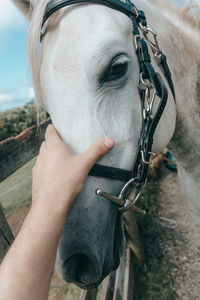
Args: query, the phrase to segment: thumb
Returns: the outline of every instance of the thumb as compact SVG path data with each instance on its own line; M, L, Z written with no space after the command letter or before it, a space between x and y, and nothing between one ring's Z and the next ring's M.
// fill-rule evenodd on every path
M47 139L50 138L48 139L52 138L57 137L58 134L57 133L56 129L53 124L49 124L47 127L45 134L45 138Z
M59 142L61 142L62 141L56 129L53 124L49 124L46 130L45 135L45 139L48 144L53 144Z
M114 144L113 140L109 138L105 138L105 139L100 140L93 144L83 155L89 171L96 162L98 160L103 156L111 149L113 148Z

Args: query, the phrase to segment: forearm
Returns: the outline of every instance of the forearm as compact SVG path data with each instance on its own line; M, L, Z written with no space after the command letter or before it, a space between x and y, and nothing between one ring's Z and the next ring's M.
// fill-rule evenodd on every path
M25 220L20 232L7 254L0 268L0 300L20 299L21 300L42 300L47 299L55 260L58 243L65 220L66 213L48 211L44 212L31 209Z
M92 146L84 153L80 155L73 154L60 139L53 125L49 125L45 135L45 140L42 144L40 150L36 163L33 169L32 200L32 207L16 239L7 254L0 268L0 300L43 300L47 299L51 279L59 240L65 221L67 213L75 197L80 193L86 178L93 164L109 151L113 146L113 141L109 139L103 139Z

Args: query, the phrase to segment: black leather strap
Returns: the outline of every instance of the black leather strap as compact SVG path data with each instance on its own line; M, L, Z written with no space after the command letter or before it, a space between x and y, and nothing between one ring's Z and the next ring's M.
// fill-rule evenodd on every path
M119 11L125 14L129 17L131 14L134 18L135 17L137 16L135 10L134 10L130 7L129 7L124 3L122 1L116 0L91 0L93 1L87 0L52 0L47 4L45 12L43 19L42 26L43 26L49 17L58 10L64 7L80 3L86 3L91 4L91 3L95 4L99 4L104 5L111 8Z
M166 55L162 54L158 60L158 63L168 83L170 88L175 101L176 101L176 98L174 85L172 80L172 76L168 65L167 62Z
M89 175L94 176L108 178L123 181L129 181L130 178L131 180L132 172L130 171L118 168L106 166L105 165L95 164L89 173Z
M139 34L138 22L142 24L142 26L146 26L147 24L145 15L143 11L142 10L138 10L134 4L129 0L126 0L126 3L123 2L119 0L91 0L93 1L87 0L52 0L47 4L44 15L42 23L42 27L43 27L45 23L51 15L61 8L72 5L80 3L86 3L91 4L91 3L103 5L119 11L125 14L131 19L133 26L134 34ZM158 63L168 83L171 90L173 96L175 101L175 91L172 79L170 70L167 63L166 57L163 53L158 59ZM43 34L42 32L41 35L41 39L42 41Z

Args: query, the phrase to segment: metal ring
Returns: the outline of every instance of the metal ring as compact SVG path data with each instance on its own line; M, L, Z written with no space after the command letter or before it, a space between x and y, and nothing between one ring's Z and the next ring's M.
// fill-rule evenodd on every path
M153 87L152 83L150 79L145 79L147 80L146 81L148 80L148 82L149 83L145 82L142 76L143 74L144 73L140 73L139 77L140 75L140 83L147 88L153 88Z
M134 183L135 179L136 178L131 178L124 186L121 191L119 197L119 198L124 199L124 195L128 187L133 183Z

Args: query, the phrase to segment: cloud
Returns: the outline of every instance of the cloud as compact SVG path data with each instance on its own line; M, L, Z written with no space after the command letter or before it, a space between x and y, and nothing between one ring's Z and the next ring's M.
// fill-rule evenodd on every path
M0 31L13 28L16 29L22 28L26 26L27 22L25 18L16 7L12 4L11 0L0 0Z
M14 97L8 94L0 94L0 102L9 102L14 100Z
M28 94L28 98L30 99L34 99L35 97L35 95L33 87L31 87L30 89L29 87Z

